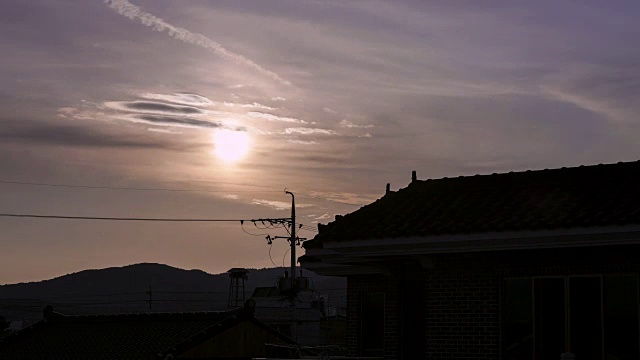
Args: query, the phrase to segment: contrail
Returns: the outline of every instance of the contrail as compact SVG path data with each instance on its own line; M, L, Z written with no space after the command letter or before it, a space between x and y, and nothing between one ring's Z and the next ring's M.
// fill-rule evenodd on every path
M199 46L211 51L220 56L245 65L254 69L286 85L291 85L290 82L282 78L277 74L262 67L248 58L230 51L226 49L220 44L199 33L195 33L183 28L174 26L155 16L142 10L140 7L133 4L126 0L105 0L104 2L112 9L122 15L132 20L138 20L144 25L150 27L154 30L160 32L166 32L172 37L181 41Z

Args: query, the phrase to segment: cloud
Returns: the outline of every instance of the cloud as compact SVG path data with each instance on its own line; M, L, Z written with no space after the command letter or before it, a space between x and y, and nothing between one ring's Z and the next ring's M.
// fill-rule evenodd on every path
M286 98L278 96L279 97L272 97L271 100L276 101L286 101Z
M312 135L317 134L322 135L340 135L339 133L333 130L316 128L307 128L299 127L297 128L286 128L284 131L285 134L289 134Z
M285 117L283 117L271 114L259 112L250 112L246 115L252 118L256 118L263 119L269 121L286 122L290 123L294 123L307 124L307 122L303 120L295 118Z
M156 102L138 101L132 101L130 102L123 101L119 102L105 102L105 106L119 110L136 110L146 112L180 114L200 114L204 111L195 107Z
M312 191L309 195L316 198L322 198L326 200L345 204L354 205L364 205L369 204L374 201L377 197L372 196L347 192L324 192Z
M160 115L144 114L130 114L128 115L119 117L119 119L137 123L143 123L160 126L170 126L190 128L203 128L208 129L225 127L221 122L204 120L194 119L189 117ZM239 128L236 130L245 130L240 128Z
M373 136L369 133L365 133L364 135L360 135L357 137L364 138L372 138Z
M173 131L165 129L157 128L149 128L146 130L153 132L155 132L167 134L179 134L182 132Z
M141 97L159 101L109 101L104 103L105 107L110 109L117 110L118 113L109 115L113 118L130 122L141 123L158 126L170 126L188 128L201 128L205 129L220 128L232 128L225 125L220 121L214 121L205 118L208 116L223 116L228 114L227 112L207 110L196 107L196 103L200 106L216 104L216 103L201 95L190 93L161 94L157 93L143 93ZM166 130L162 131L148 129L152 131L167 133L176 133ZM245 131L246 129L242 127L233 127L234 130ZM189 104L194 106L188 106L184 104ZM79 114L74 114L75 118Z
M149 93L144 93L140 95L140 97L148 99L165 101L180 104L193 106L200 107L205 107L214 104L214 102L204 96L198 94L190 93L177 93L171 94Z
M239 196L234 194L227 194L229 195L224 195L222 196L223 198L235 200L239 199Z
M325 112L332 114L336 114L337 112L332 109L328 107L324 107L323 110Z
M250 104L243 104L228 102L225 101L223 104L226 106L230 107L251 108L256 108L266 110L275 110L275 108L255 102L254 102Z
M287 140L289 143L305 145L315 145L319 143L315 141L310 141L295 139L287 139Z
M57 109L57 113L58 117L65 118L72 118L77 114L81 111L80 110L76 108L72 107L63 107Z
M329 219L332 217L328 214L326 213L322 215L314 218L316 220L322 220Z
M115 134L102 132L95 129L81 126L57 125L29 122L29 124L19 124L5 121L3 126L0 130L0 141L5 142L32 144L34 143L48 145L74 147L107 148L165 148L176 149L177 147L167 143L155 142L147 138L140 136L135 136L124 134Z
M132 20L138 20L144 25L150 27L155 31L162 32L166 31L168 35L178 40L204 48L222 57L244 65L254 69L263 74L285 85L291 85L290 82L282 78L277 74L262 67L253 61L241 55L228 50L218 43L201 34L192 32L186 29L169 24L162 19L144 11L140 7L133 4L126 0L104 0L107 5L118 13Z
M291 207L291 203L287 202L258 199L253 199L251 204L264 206L272 208L276 210L289 210ZM295 208L304 208L314 206L310 204L297 203Z
M635 65L621 66L597 65L590 65L576 66L569 71L565 71L547 76L540 88L543 94L552 99L570 103L586 110L603 115L612 120L624 123L636 122L640 107L637 92L640 87L640 66Z
M341 127L352 128L366 129L376 127L372 124L355 124L350 121L346 119L343 119L339 124Z

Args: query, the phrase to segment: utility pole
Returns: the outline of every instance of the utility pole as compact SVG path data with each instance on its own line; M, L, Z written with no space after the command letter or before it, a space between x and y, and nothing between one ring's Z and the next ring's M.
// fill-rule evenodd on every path
M148 294L149 298L147 301L149 305L149 309L151 312L152 308L152 297L153 293L152 292L152 288L150 284L149 286L149 290L145 292Z
M291 250L290 248L291 256L291 278L292 284L295 283L296 273L296 223L295 204L295 200L294 195L291 191L286 191L286 193L291 195L292 199L291 218L291 225L290 242Z
M291 299L292 316L291 331L292 338L297 341L297 334L296 301L297 297L298 287L296 283L296 241L295 204L295 198L293 193L289 191L284 192L292 196L291 219L290 248L291 256L291 284L293 292Z

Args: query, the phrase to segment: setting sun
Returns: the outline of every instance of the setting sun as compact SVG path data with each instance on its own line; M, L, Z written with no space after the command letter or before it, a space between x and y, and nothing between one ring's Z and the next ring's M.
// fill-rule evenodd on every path
M248 134L243 131L236 131L225 129L219 129L215 131L214 137L215 155L225 162L235 162L244 157L249 150L250 146L250 139Z

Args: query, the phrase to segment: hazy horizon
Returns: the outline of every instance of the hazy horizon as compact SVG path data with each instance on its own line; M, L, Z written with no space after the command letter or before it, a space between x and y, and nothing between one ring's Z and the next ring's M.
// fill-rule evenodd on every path
M295 192L299 223L314 227L382 197L387 182L395 189L407 186L415 169L420 179L640 160L640 51L638 47L640 4L636 1L598 2L515 1L427 3L419 0L315 1L94 0L7 0L0 3L0 106L0 212L81 216L245 219L289 216L290 198L283 189ZM282 264L288 246L284 240L276 241L270 251L264 236L286 235L282 230L262 229L237 223L144 223L0 218L0 284L42 280L81 270L150 262L220 274L232 267L269 267ZM300 237L313 237L314 231L301 230ZM203 192L146 190L139 189L199 190Z

